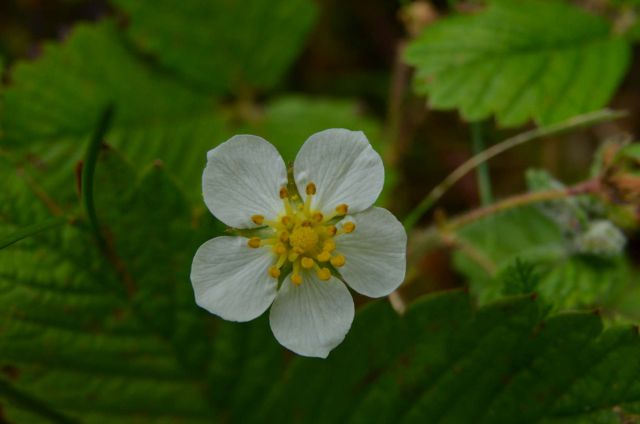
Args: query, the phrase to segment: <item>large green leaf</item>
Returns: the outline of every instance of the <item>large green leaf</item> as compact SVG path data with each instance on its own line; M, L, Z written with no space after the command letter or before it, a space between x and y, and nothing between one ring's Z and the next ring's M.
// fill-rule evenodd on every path
M406 53L406 60L417 68L415 86L419 92L428 95L431 106L438 109L458 109L464 118L470 121L480 120L495 115L502 126L516 126L532 118L539 124L550 124L583 112L594 111L609 102L628 67L630 50L628 42L612 33L611 25L601 18L558 0L496 0L477 15L448 17L427 28L421 36L411 43Z
M270 88L276 84L299 52L312 26L316 12L315 4L309 0L252 0L248 1L222 0L211 1L189 0L177 2L169 0L111 0L115 5L127 13L130 21L129 35L140 48L151 53L165 66L186 79L215 92L240 92L251 87Z
M212 100L153 69L147 63L131 53L115 25L108 21L91 26L79 25L63 44L46 44L42 56L32 62L19 62L10 74L10 83L3 92L4 109L12 112L0 116L4 143L29 150L56 172L46 178L49 186L65 186L72 191L74 183L69 181L74 161L79 160L89 135L93 132L97 118L107 104L114 104L117 113L106 141L122 150L131 160L140 165L159 159L182 183L192 198L198 198L201 190L199 181L206 157L206 151L225 138L224 119L215 110Z
M633 327L619 327L603 332L599 316L589 313L565 314L543 319L543 306L533 297L514 298L477 310L471 308L466 294L454 292L430 297L412 306L404 318L398 318L384 302L369 306L359 314L348 338L326 361L298 359L270 392L265 403L251 418L256 422L267 420L312 423L319 422L373 422L514 423L529 423L562 418L574 422L599 414L610 420L615 418L613 407L636 401L640 396L640 338Z
M211 417L227 415L246 408L254 393L265 390L269 380L280 372L280 351L263 320L247 325L235 325L215 319L195 306L188 275L192 254L203 240L221 232L211 221L195 228L184 197L160 167L154 166L139 179L136 172L112 151L106 151L98 165L96 184L98 215L107 244L106 251L99 248L84 222L41 233L4 249L0 258L0 369L5 370L3 382L9 389L0 391L0 398L8 402L3 409L8 421L25 422L24 409L44 415L31 407L37 402L61 415L89 422L210 422ZM2 162L1 174L10 189L2 192L0 235L50 214L22 177L7 162ZM33 401L19 403L16 392ZM251 354L259 347L260 356Z

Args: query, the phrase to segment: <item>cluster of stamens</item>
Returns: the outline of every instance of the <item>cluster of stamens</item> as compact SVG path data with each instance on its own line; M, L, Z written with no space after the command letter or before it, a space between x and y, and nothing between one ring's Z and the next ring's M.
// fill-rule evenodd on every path
M316 192L316 185L311 182L306 187L306 198L303 202L297 194L290 195L286 187L281 188L279 194L284 206L283 214L279 216L277 221L267 221L263 215L252 215L252 221L257 225L261 226L266 225L274 231L265 238L253 237L248 240L248 247L255 248L269 245L276 258L274 263L268 270L269 275L274 278L279 278L283 268L291 267L291 281L297 285L302 283L301 270L307 270L314 271L321 280L328 280L332 277L329 265L337 269L346 263L345 257L336 251L336 244L333 238L339 234L352 233L355 229L355 224L351 222L345 222L341 224L339 230L336 225L348 213L348 206L344 204L339 204L331 215L326 216L321 212L311 208L312 199Z

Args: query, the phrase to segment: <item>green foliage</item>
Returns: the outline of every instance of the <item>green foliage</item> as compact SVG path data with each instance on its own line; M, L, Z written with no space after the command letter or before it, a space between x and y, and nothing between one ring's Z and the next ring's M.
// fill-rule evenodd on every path
M428 298L412 306L403 318L398 318L385 303L378 303L363 310L357 318L349 338L325 361L301 359L294 362L285 376L267 395L265 404L255 410L252 422L276 421L317 422L421 422L436 420L442 422L512 423L515 416L521 424L560 419L574 422L599 414L613 420L612 407L636 400L640 395L637 377L640 370L640 341L634 327L620 327L602 332L601 320L594 314L564 314L544 319L543 307L531 296L517 297L474 311L466 295L454 292ZM384 348L380 348L379 340L385 340Z
M490 217L473 223L462 229L459 235L467 247L455 255L456 268L468 279L472 291L481 303L492 302L507 293L513 293L509 280L520 278L514 264L518 259L535 266L537 283L536 292L555 310L601 306L611 310L611 315L626 314L620 307L620 294L633 287L637 282L628 262L618 251L612 255L607 252L603 255L585 254L566 233L567 224L560 225L536 207L524 207ZM558 209L563 201L552 202ZM567 217L566 209L560 216ZM565 208L575 206L570 202ZM517 290L519 282L512 287Z
M463 117L469 121L481 120L496 114L497 121L504 126L517 126L531 119L542 125L557 122L577 114L598 109L609 102L628 66L630 50L628 43L622 38L612 34L611 26L603 19L561 1L535 0L514 1L500 0L491 2L485 11L472 16L456 16L444 19L428 27L420 37L411 43L406 53L407 62L417 67L416 88L419 92L428 95L430 106L439 109L458 109Z
M211 391L217 387L237 388L244 394L264 390L269 379L256 381L253 375L242 374L248 369L263 377L278 374L279 352L263 321L242 327L220 322L195 307L188 274L192 253L201 242L220 231L208 223L195 229L184 198L170 178L156 165L140 176L113 151L104 151L96 173L98 217L107 243L107 250L100 250L87 227L82 223L43 233L5 249L0 257L0 364L13 391L25 393L66 416L90 422L207 422L223 408L228 411L231 398L241 410L247 399L233 398L233 391ZM30 204L33 216L43 217L49 214L45 207L32 208L39 203L21 177L5 167L2 175L12 189L12 202L2 202L3 229L23 226L25 217L16 206ZM5 395L13 406L4 410L9 420L22 416L15 408L33 409L30 402L18 402ZM261 355L257 358L234 352L235 348L245 345L248 353L260 345Z
M204 1L192 0L178 2L167 0L111 0L115 5L125 11L132 23L128 32L132 39L140 49L151 54L167 68L189 81L218 93L255 88L271 88L276 84L299 52L315 18L315 4L309 0L253 0L242 2L231 0Z

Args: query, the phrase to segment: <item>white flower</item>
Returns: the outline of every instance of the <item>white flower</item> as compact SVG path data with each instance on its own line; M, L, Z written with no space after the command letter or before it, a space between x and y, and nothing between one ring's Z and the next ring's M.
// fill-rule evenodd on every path
M397 288L404 279L405 272L406 234L402 226L389 211L371 206L382 191L384 172L381 158L372 148L363 133L341 129L329 129L313 135L303 145L293 164L293 181L288 181L286 165L274 146L258 136L238 135L208 152L208 162L203 175L204 201L214 216L246 237L218 237L204 243L195 254L191 274L197 304L212 313L230 321L248 321L260 316L271 304L270 323L275 338L284 346L300 355L324 357L343 340L353 321L354 303L345 282L354 290L370 297L385 296Z

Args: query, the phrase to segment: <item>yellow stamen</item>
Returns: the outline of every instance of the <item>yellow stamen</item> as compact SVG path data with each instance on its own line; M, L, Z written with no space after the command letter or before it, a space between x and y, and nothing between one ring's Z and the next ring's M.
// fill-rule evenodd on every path
M316 185L312 182L311 182L307 184L306 189L306 194L309 195L315 195L316 193Z
M329 239L325 241L323 245L323 250L327 252L332 252L334 249L335 251L336 246L335 242L331 239Z
M280 269L276 266L273 266L269 268L269 275L273 278L278 278L281 274L281 273Z
M301 260L301 266L306 269L309 269L313 267L315 263L312 258L307 257L303 257Z
M248 240L248 246L252 248L259 248L261 245L261 240L257 237L253 237Z
M287 198L289 195L287 188L283 186L283 187L280 188L279 195L280 198L283 199Z
M330 260L331 256L329 252L325 251L324 251L317 255L316 259L320 262L326 262Z
M265 219L263 215L262 215L256 214L258 215L253 215L251 218L253 222L257 225L261 225L263 224Z
M348 205L346 204L341 204L337 206L335 210L338 215L346 215L348 211Z
M346 260L344 256L342 255L337 255L332 258L331 259L331 264L335 267L341 267L345 264Z
M274 252L278 254L279 255L285 254L287 251L287 250L286 246L282 243L278 243L274 248Z
M337 231L337 229L335 225L332 225L326 228L327 235L328 233L330 237L336 235Z
M343 224L342 229L344 232L345 233L350 233L354 231L356 226L355 223L351 222L347 222Z
M293 270L291 278L292 283L296 285L300 285L302 282L302 278L300 275L300 262L294 262L293 265Z
M289 233L285 231L284 231L280 234L279 239L282 243L286 243L289 239Z
M320 223L323 221L324 217L322 213L320 212L315 212L314 214L313 212L312 218L316 223Z
M292 223L292 219L290 216L286 215L281 218L281 223L287 228L289 228Z
M330 279L331 278L331 274L329 269L327 268L322 268L317 271L317 274L320 279L325 281Z

